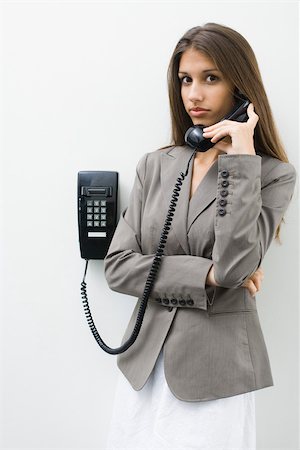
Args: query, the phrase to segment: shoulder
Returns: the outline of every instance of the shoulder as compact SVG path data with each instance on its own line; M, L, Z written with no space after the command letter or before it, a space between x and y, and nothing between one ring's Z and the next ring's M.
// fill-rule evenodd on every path
M166 154L170 152L175 146L176 145L171 145L169 146L163 147L155 150L151 152L144 153L140 158L137 163L136 168L136 170L142 182L145 178L145 177L147 169L152 173L155 168L160 166L162 152Z

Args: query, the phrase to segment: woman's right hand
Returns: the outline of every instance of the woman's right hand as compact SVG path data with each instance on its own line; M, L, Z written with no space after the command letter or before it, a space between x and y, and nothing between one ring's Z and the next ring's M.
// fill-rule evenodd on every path
M262 279L263 281L264 276L263 271L261 267L259 267L250 277L246 279L242 285L242 287L246 287L249 291L252 296L253 296L260 290Z

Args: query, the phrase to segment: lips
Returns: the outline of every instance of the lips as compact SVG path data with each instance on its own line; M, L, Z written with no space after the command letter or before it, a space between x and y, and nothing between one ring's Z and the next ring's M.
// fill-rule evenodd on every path
M210 111L207 109L203 109L205 108L196 107L198 108L192 108L191 111Z

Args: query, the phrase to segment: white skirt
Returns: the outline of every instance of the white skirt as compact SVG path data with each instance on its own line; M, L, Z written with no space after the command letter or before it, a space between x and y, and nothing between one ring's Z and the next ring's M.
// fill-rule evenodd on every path
M107 439L106 450L156 450L160 449L181 450L256 450L256 442L255 391L219 399L199 402L190 402L177 399L170 390L165 379L162 348L151 375L141 390L135 391L121 372L118 378L111 421Z

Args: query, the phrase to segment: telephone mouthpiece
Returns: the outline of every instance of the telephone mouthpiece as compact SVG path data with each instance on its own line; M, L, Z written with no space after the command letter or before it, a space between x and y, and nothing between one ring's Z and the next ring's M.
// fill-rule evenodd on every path
M196 151L204 152L211 148L216 144L212 142L208 139L203 137L203 130L204 126L202 125L196 125L191 127L186 131L185 136L185 142L192 148L198 150Z

